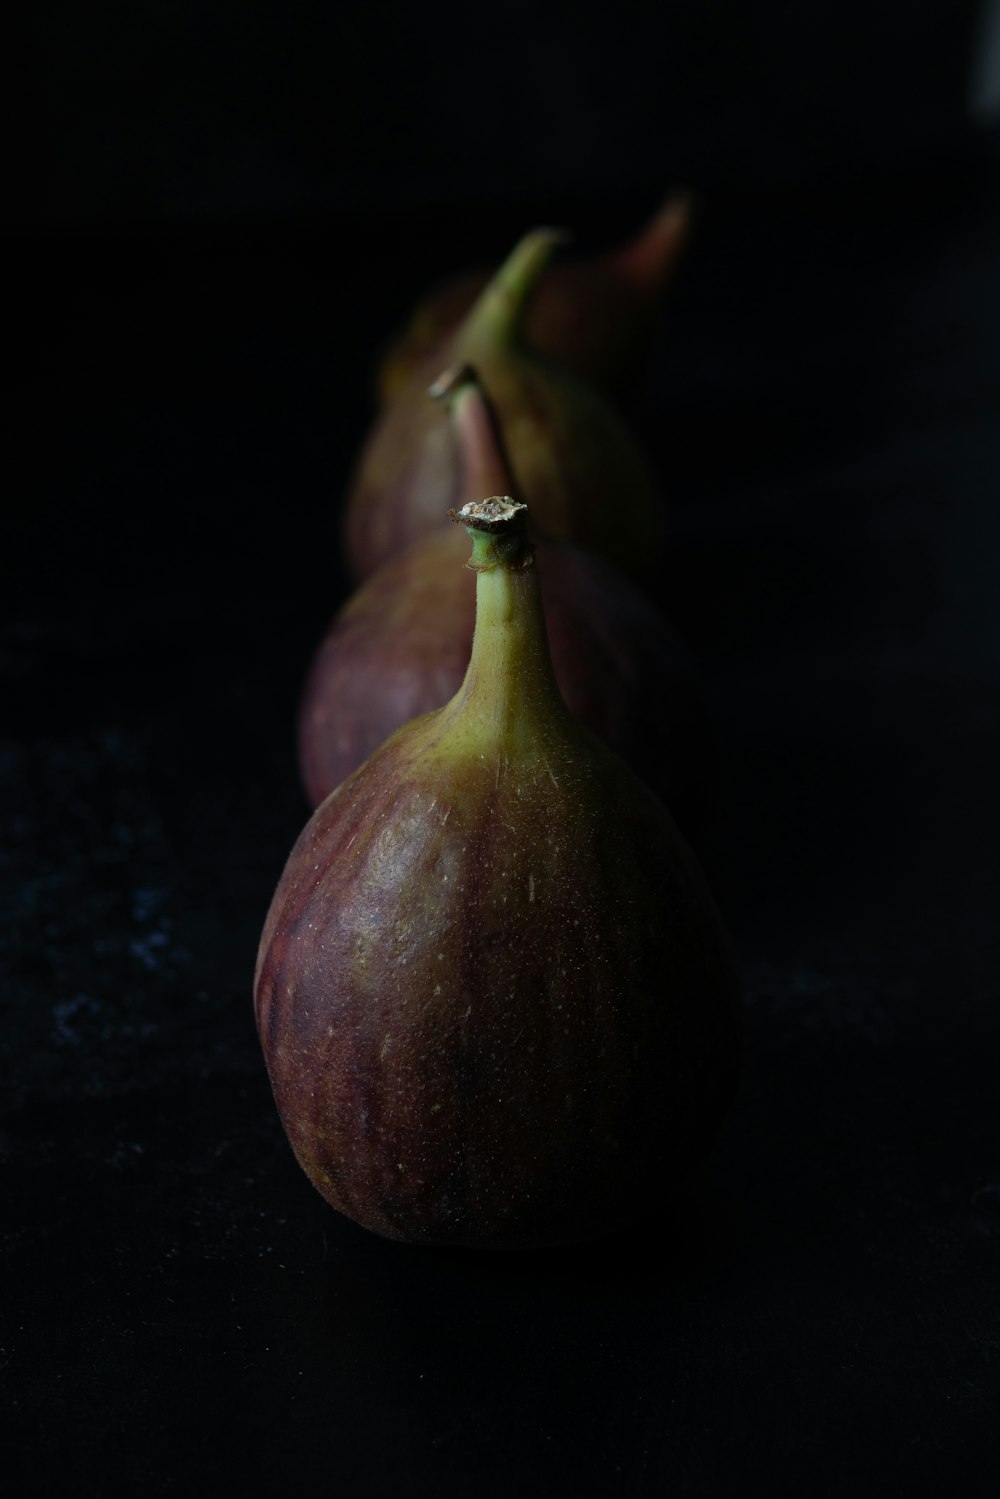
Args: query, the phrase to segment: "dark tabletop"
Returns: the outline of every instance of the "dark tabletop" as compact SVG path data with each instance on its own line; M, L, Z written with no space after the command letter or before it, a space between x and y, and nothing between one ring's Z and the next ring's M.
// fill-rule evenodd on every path
M294 758L294 709L309 655L346 590L336 529L339 497L370 413L372 355L428 278L501 253L547 206L347 216L343 221L66 229L20 237L18 278L35 352L14 411L25 476L8 496L2 687L4 1001L0 1317L5 1471L18 1494L337 1492L367 1496L992 1495L1000 1379L1000 1029L998 887L1000 724L1000 153L981 137L934 161L857 181L710 192L665 321L639 423L672 508L659 596L693 650L720 745L724 786L701 852L740 956L747 1041L741 1094L697 1199L682 1217L577 1249L505 1256L412 1249L376 1239L329 1210L296 1167L276 1117L253 1028L250 988L257 939L273 886L306 813ZM591 247L628 232L654 204L632 196L602 204L579 197L556 205Z

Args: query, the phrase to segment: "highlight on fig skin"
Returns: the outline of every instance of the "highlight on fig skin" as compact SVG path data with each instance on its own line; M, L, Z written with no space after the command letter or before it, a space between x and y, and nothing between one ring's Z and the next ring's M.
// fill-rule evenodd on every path
M693 666L683 643L654 603L603 559L581 547L542 538L532 527L550 648L558 686L572 713L621 756L669 807L685 834L697 838L713 810L717 785L717 753ZM298 719L298 756L306 796L315 807L390 734L410 719L444 705L460 687L470 656L475 620L475 581L462 566L468 544L462 530L443 526L388 560L362 584L341 610L314 657L303 692ZM441 373L430 389L448 413L457 442L462 491L466 494L519 493L495 410L475 371L467 365Z
M461 515L471 539L478 607L472 653L463 683L449 703L400 729L320 806L294 847L268 914L259 950L255 990L257 1023L279 1112L298 1160L331 1205L376 1233L413 1243L516 1249L603 1235L663 1204L668 1212L714 1139L734 1088L738 1051L737 1011L726 940L701 872L667 812L625 765L573 720L555 686L523 507L503 505Z

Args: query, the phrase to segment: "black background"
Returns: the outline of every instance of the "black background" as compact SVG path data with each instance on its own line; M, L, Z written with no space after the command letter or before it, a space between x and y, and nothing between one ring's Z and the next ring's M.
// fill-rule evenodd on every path
M976 7L956 4L614 6L614 14L548 2L472 16L466 8L109 4L33 8L31 70L40 86L5 202L14 333L2 642L4 995L0 1326L5 1474L18 1494L324 1489L363 1495L992 1494L1000 1356L997 890L1000 624L993 573L1000 550L1000 140L967 106L976 53ZM376 1240L329 1211L297 1170L276 1120L253 1029L249 992L257 937L282 862L306 814L294 762L293 715L308 656L347 587L337 545L340 495L369 418L375 353L429 280L503 254L533 221L571 223L584 250L624 237L680 182L700 193L697 234L672 292L639 424L674 517L660 595L699 665L724 762L720 810L702 851L741 958L747 1039L743 1090L698 1202L683 1218L575 1250L504 1257L413 1250Z

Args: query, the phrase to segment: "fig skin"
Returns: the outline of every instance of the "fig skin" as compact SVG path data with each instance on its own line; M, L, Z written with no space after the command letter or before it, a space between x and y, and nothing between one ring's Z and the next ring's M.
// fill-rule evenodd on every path
M696 862L664 806L569 714L556 689L547 650L538 584L525 534L479 531L503 502L490 501L470 511L477 582L477 622L472 658L461 690L448 705L400 729L313 814L289 858L264 926L255 981L255 1014L277 1105L295 1156L332 1206L378 1234L412 1243L523 1249L605 1234L638 1219L679 1192L714 1138L735 1084L739 1040L734 989L722 927Z
M427 382L445 365L475 365L495 403L514 471L525 494L530 495L534 524L546 536L577 541L611 557L628 576L643 577L662 528L662 515L644 458L615 410L594 388L523 345L523 312L561 235L555 230L538 230L523 240L435 359L433 369L416 372L378 416L364 445L350 483L344 525L344 550L355 580L363 580L391 555L439 528L442 510L463 504L461 456L446 410L427 400ZM617 526L608 528L602 512L610 494L618 496Z
M557 261L546 271L525 314L524 343L624 404L632 394L651 342L659 305L690 236L691 200L683 194L670 198L633 239L608 251L575 260ZM445 344L488 284L494 272L476 271L453 277L429 292L416 307L405 329L385 351L376 377L377 395L383 405L393 401L414 375L442 366Z
M695 837L705 825L715 800L718 773L715 746L687 650L657 606L602 558L570 544L540 541L535 550L552 662L559 689L571 713L622 757L670 809L686 836ZM461 687L471 650L476 615L474 575L461 565L468 547L464 532L454 528L416 543L374 572L343 607L316 653L306 680L298 717L298 758L307 799L314 808L396 730L411 719L444 705Z
M698 833L713 802L717 778L714 746L687 654L656 606L600 557L569 544L541 540L535 550L549 643L558 689L573 714L618 752L667 804L686 833ZM469 542L460 529L451 528L418 541L372 574L342 609L316 656L305 687L298 720L299 763L308 798L316 806L387 737L409 719L442 706L461 686L474 638L476 588L469 570L460 565ZM520 495L497 414L476 370L467 364L444 371L432 388L446 407L456 440L464 493Z

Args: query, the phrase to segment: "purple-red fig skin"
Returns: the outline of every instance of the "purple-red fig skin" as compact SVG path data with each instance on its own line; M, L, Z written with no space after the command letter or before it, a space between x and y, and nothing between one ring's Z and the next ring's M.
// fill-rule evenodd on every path
M613 409L590 387L558 367L524 352L485 352L478 365L496 411L519 491L531 496L532 518L540 534L589 545L608 555L629 575L644 577L664 524L646 463L633 438ZM406 384L379 414L367 438L350 482L344 529L346 555L355 578L362 581L390 557L423 536L438 533L443 513L468 501L459 441L446 408L428 397L428 384L443 372L437 362ZM615 527L608 527L605 512L609 495L621 496ZM460 340L439 358L462 359L464 347Z
M735 1086L738 1044L734 990L719 921L696 865L665 810L622 764L579 730L580 751L563 739L524 764L448 753L444 778L437 752L443 715L436 712L400 731L315 812L290 856L270 910L259 950L255 994L258 1026L279 1111L296 1156L315 1186L334 1207L380 1235L415 1243L520 1249L602 1235L637 1219L674 1193L712 1143Z
M602 559L576 546L542 542L536 549L550 649L559 689L571 712L626 761L669 807L682 830L691 837L704 827L714 801L717 777L715 748L687 652L658 609ZM374 573L341 611L316 655L305 685L298 721L299 764L307 796L315 807L394 731L413 718L444 705L461 686L470 654L475 620L475 575L462 565L468 547L464 532L454 528L412 545Z

